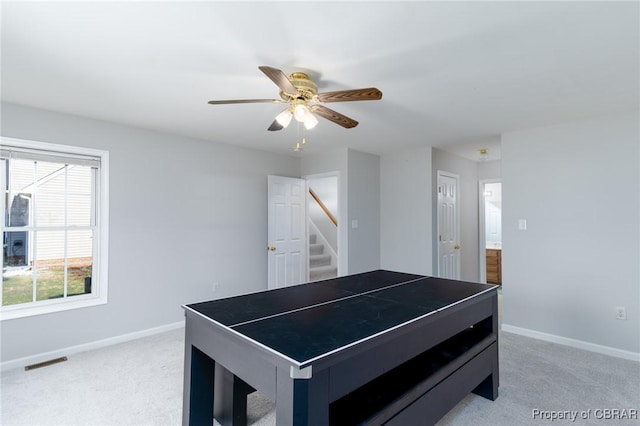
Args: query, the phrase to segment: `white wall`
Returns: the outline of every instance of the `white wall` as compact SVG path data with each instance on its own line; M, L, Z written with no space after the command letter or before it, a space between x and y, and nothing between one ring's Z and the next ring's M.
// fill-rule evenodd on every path
M431 147L422 147L386 154L381 157L380 168L381 268L425 275L433 275L432 260L432 179L431 168L432 158Z
M267 175L300 176L299 159L202 141L8 104L2 104L2 136L104 149L110 151L110 203L109 304L101 306L2 322L2 362L181 321L183 317L181 304L267 289L267 224L266 207ZM213 293L213 283L219 283L219 291Z
M349 228L349 274L364 272L380 268L380 157L375 155L348 149L348 220L347 224ZM354 228L353 221L357 221L357 228Z
M434 235L437 235L437 171L444 171L459 175L459 189L458 200L460 212L460 235L461 257L461 280L478 282L479 278L478 216L478 163L456 155L434 148L433 153L432 187ZM437 238L433 238L434 271L437 271Z
M503 225L503 278L504 330L551 336L560 342L580 345L596 350L609 347L640 357L640 289L639 125L639 111L506 134L502 138ZM626 321L615 320L615 306L626 306L628 317ZM518 231L518 219L527 219L527 231Z
M501 175L501 160L491 160L493 161L479 162L478 161L477 165L478 180L493 179L500 179Z

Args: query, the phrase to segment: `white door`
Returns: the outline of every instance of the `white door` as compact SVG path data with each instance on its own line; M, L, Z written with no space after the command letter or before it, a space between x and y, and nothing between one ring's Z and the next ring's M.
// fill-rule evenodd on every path
M438 171L438 212L437 216L438 226L438 274L440 278L460 279L460 255L461 251L459 234L460 234L458 203L458 176L446 172Z
M268 289L280 288L305 282L307 274L306 269L305 194L306 184L303 179L275 176L268 176Z

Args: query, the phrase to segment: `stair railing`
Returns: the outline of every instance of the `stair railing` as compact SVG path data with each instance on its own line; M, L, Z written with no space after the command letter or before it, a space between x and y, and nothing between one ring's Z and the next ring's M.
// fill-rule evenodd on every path
M319 206L327 216L332 223L337 227L338 225L337 219L335 217L328 209L326 206L313 190L309 187L309 193Z

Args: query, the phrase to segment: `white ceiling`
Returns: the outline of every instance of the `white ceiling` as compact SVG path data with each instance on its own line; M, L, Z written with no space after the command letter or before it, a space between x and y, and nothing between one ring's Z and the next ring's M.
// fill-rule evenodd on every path
M288 154L299 139L296 125L275 133L266 130L283 106L270 104L207 105L211 99L278 98L278 89L258 68L259 64L280 68L286 73L306 69L318 83L321 92L375 86L385 93L381 101L335 103L326 105L360 122L360 126L348 130L321 118L318 126L307 133L307 154L344 146L380 155L404 146L427 144L476 158L478 148L488 145L498 148L501 133L639 107L639 2L282 2L2 2L2 97L5 101L214 141Z

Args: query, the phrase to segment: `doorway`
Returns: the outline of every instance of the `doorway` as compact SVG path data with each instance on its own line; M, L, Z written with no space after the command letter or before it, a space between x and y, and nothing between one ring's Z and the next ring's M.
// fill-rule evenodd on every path
M306 176L307 188L307 224L308 246L308 281L315 281L337 277L339 273L338 268L339 241L338 204L339 199L338 192L338 172L333 172L316 175Z
M339 212L338 208L339 178L338 171L319 175L306 176L301 179L277 176L268 176L268 236L268 289L284 287L311 281L333 278L339 275L340 271L338 223Z
M479 235L480 271L480 281L485 283L502 285L502 186L500 180L483 180L479 182Z

